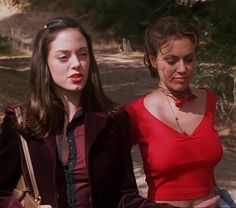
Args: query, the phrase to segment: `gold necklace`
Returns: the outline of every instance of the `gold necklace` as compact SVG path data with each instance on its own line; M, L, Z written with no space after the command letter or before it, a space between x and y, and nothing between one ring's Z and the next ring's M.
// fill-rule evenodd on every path
M168 96L163 93L167 100L170 108L172 112L172 113L174 116L174 118L176 122L177 126L179 130L183 135L187 135L187 133L183 130L181 126L180 127L179 119L176 114L176 113L173 108L171 104Z

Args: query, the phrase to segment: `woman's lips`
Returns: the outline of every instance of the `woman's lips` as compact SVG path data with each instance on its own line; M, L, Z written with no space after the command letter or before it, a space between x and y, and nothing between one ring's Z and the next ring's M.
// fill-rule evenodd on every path
M73 74L68 78L74 83L80 83L83 79L83 74L79 73L77 74Z
M177 77L179 78L175 78L175 81L178 83L184 83L189 79L186 77Z

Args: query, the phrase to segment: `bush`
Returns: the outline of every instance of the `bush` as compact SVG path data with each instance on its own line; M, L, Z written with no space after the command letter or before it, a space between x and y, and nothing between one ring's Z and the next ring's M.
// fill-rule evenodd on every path
M11 52L11 48L9 39L5 37L1 37L0 35L0 54L9 54Z
M194 78L194 82L196 86L201 87L207 88L211 90L215 93L217 101L217 107L216 105L217 115L217 122L226 124L228 127L234 120L233 116L234 110L234 81L233 72L228 66L218 63L211 63L207 62L209 63L202 63L198 65Z

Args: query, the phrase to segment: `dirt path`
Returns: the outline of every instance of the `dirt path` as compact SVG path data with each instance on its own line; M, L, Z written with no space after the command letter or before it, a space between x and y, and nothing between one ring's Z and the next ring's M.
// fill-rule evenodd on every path
M142 62L142 53L135 53L123 54L116 52L100 52L102 51L96 53L97 62L98 61L104 88L107 94L115 100L119 102L128 102L153 89L156 85L156 81L150 77L149 73L145 68ZM28 68L29 58L25 57L17 58L0 60L0 108L1 106L0 117L2 114L4 106L22 101L24 98L26 93L29 74ZM236 150L235 140L230 137L223 131L221 131L222 137L222 142L224 146L224 156L216 171L216 179L219 186L225 187L232 193L235 200L236 200ZM138 148L134 146L132 153L134 164L134 169L140 191L143 196L146 196L146 192L147 190L142 169L142 162Z
M67 9L60 9L56 7L56 4L45 5L45 8L41 8L41 10L37 9L25 10L22 11L16 8L7 6L0 3L0 36L10 38L11 42L11 47L15 49L17 55L23 51L25 53L30 53L31 51L32 42L38 31L43 28L46 23L53 18L58 17L65 16L75 18L77 17L76 13L75 8Z

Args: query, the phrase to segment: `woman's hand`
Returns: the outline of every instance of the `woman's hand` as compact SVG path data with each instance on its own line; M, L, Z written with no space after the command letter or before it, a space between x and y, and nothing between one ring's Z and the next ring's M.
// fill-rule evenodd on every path
M206 200L195 206L193 207L196 208L215 208L217 204L220 199L220 196L215 196L211 198Z

